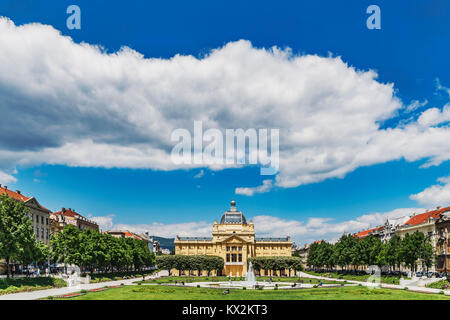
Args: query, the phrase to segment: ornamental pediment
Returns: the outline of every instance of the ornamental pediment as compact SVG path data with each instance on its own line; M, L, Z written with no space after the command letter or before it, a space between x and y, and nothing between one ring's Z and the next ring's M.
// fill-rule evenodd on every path
M245 239L237 235L231 235L229 236L224 238L217 241L217 242L226 243L231 243L229 244L238 243L246 243L251 242L251 240Z

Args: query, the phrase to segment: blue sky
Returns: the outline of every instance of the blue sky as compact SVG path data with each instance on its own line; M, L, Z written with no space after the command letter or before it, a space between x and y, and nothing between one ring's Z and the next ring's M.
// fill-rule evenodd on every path
M449 103L450 65L448 54L450 47L450 4L444 0L420 1L223 1L129 1L125 2L85 1L41 1L5 0L0 3L0 15L11 19L16 26L37 22L51 26L77 43L99 44L110 54L126 46L149 58L169 59L176 55L191 55L200 59L213 50L242 39L249 40L254 48L290 47L294 55L318 55L322 57L341 57L343 62L359 70L376 70L378 83L393 83L393 95L404 105L380 122L380 129L397 128L405 121L414 122L429 108L436 108L444 113L444 106ZM260 228L263 234L275 234L292 231L294 239L301 244L319 237L334 238L339 232L332 228L326 233L303 231L310 218L321 218L320 223L345 223L367 214L387 213L400 208L426 208L438 202L442 205L450 205L450 196L446 199L447 183L437 179L448 176L450 166L446 150L441 155L437 149L448 149L445 138L439 145L434 138L437 147L421 156L419 148L412 157L410 147L398 156L361 163L341 174L309 183L296 183L292 186L278 185L267 192L250 196L235 194L235 187L258 187L267 177L259 176L259 169L254 167L218 170L202 168L160 170L156 167L140 168L132 164L114 168L103 165L71 165L69 161L4 160L1 168L9 178L4 178L11 189L21 189L25 194L35 196L46 206L53 210L70 207L83 214L95 217L108 217L109 226L141 229L148 224L155 233L160 222L163 237L183 230L183 223L198 223L190 232L206 233L205 228L226 209L231 198L235 198L239 206L248 217L267 216L275 220L273 233L270 227L270 220L258 220L269 225ZM68 30L66 26L66 7L71 4L79 4L82 16L82 30ZM367 30L365 9L371 4L377 4L381 9L381 30ZM37 151L43 139L36 135L36 141L13 145L7 141L1 143L2 150ZM38 121L48 114L44 103L39 113L30 113L30 119ZM33 103L41 103L46 97L29 94L26 98ZM435 124L447 138L448 121ZM438 165L421 168L432 157L441 159ZM127 127L120 139L123 145L132 129ZM8 96L8 81L2 80L0 87ZM430 190L419 199L409 197L425 190ZM79 124L69 119L61 129ZM61 141L49 140L47 147L57 146ZM411 111L405 110L415 102L418 107ZM95 128L110 125L95 122ZM241 115L237 113L232 115L238 122ZM27 60L31 70L35 60Z

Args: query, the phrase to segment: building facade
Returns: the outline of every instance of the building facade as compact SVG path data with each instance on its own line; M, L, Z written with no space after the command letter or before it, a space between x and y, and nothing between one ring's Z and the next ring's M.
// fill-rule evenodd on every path
M51 214L50 217L53 221L51 223L52 233L61 231L65 225L74 225L77 229L81 231L86 229L99 230L98 224L93 221L86 218L74 210L70 208L66 209L67 208L62 208L62 210Z
M18 190L15 191L9 190L7 186L0 185L0 194L5 194L11 198L24 203L29 210L29 215L32 222L32 225L36 240L37 241L41 241L47 244L49 243L50 229L50 222L49 220L51 212L50 210L44 207L33 197L29 197L25 196Z
M449 249L450 240L449 236L450 230L450 210L445 212L444 212L436 223L437 242L436 243L436 253L437 257L436 262L436 271L445 273L447 274L450 267L450 247Z
M250 257L265 256L291 256L292 242L289 237L273 238L269 238L255 237L255 228L252 220L248 223L242 212L237 210L235 201L232 200L230 209L223 214L219 223L214 221L212 232L212 237L180 237L178 235L175 239L175 254L188 255L213 255L222 257L225 262L223 273L228 276L245 276L247 272L247 262Z
M439 221L443 214L450 211L450 207L445 208L437 207L435 210L427 211L424 213L412 215L409 220L402 225L398 227L395 233L402 238L407 234L412 234L417 231L423 233L427 239L429 239L433 247L436 247L438 244L438 234L436 226L437 226L437 221ZM433 265L430 271L435 271L435 265Z

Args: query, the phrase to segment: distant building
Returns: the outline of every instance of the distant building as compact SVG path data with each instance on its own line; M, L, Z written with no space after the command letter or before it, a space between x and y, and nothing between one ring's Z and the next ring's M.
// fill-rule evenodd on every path
M395 233L402 238L404 238L406 234L412 234L417 231L422 232L426 238L430 239L432 246L436 247L438 243L438 233L436 229L437 225L437 221L439 221L443 214L450 211L450 207L445 208L437 207L436 210L427 211L424 213L414 215L402 225L398 227ZM434 265L431 269L432 270L436 269Z
M97 223L85 217L78 213L74 209L68 208L62 208L62 210L51 214L50 217L53 220L51 226L53 231L51 232L60 231L64 228L64 224L67 225L71 225L75 226L79 230L91 229L99 231L99 227Z
M177 236L175 240L175 254L188 255L213 255L222 257L225 262L223 273L228 276L243 276L247 274L247 262L249 257L268 256L291 256L292 241L289 237L271 238L255 237L255 228L252 220L248 223L242 212L236 209L236 202L232 200L230 209L223 214L219 223L214 221L212 232L212 237L183 237Z
M41 241L48 245L49 240L50 230L50 222L49 220L51 211L43 206L33 197L29 197L22 195L21 191L17 190L15 191L9 190L7 186L2 186L0 183L0 194L6 194L11 198L24 203L29 210L29 215L32 222L33 230L35 235L36 241Z
M442 213L440 217L436 222L436 231L437 235L436 250L437 259L436 264L436 271L441 272L447 273L450 268L450 250L449 246L450 242L450 208L446 208L449 210Z
M150 237L148 232L142 235L145 236L147 240L149 250L154 253L157 254L158 252L162 252L161 248L160 243L159 241L152 237ZM169 252L170 255L170 250L168 250ZM167 249L162 249L165 250Z
M356 238L363 239L368 236L370 235L374 235L375 236L380 237L382 231L384 227L382 226L378 226L380 227L377 227L365 230L359 232L354 235Z
M103 232L117 238L131 238L145 241L146 239L143 238L143 236L141 236L127 230L121 231L123 230L110 230Z
M305 245L301 247L297 247L295 251L298 254L302 261L302 263L305 267L307 265L307 261L309 250L311 245L309 244L305 244Z

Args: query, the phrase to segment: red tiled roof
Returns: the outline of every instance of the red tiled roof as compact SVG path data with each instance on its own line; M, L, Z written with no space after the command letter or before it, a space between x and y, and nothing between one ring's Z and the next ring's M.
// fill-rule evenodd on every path
M355 234L355 237L360 238L364 238L368 236L372 233L376 231L381 230L385 227L384 226L380 226L378 227L362 231Z
M6 187L0 187L0 194L5 194L14 199L20 201L25 202L32 198L24 196L23 195L17 192L15 192L5 188Z
M450 207L445 207L447 208L443 208L430 211L420 214L414 216L404 223L404 226L414 226L422 224L427 222L430 218L439 219L441 215L445 212L450 211Z
M69 209L62 208L62 210L58 212L52 213L55 215L62 215L70 217L76 217L78 216L82 218L86 219L85 217L80 214L69 208Z

